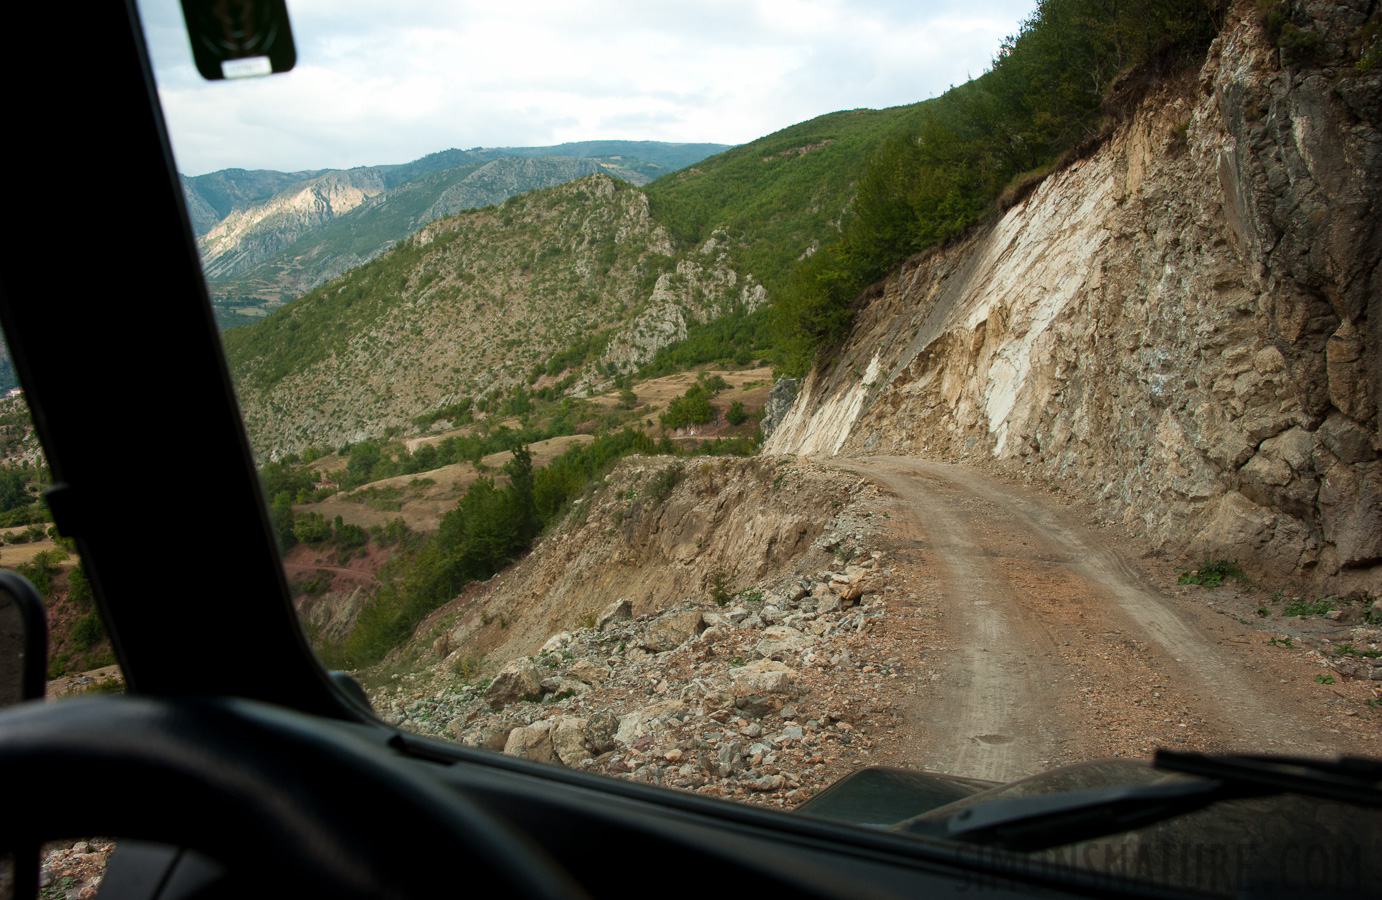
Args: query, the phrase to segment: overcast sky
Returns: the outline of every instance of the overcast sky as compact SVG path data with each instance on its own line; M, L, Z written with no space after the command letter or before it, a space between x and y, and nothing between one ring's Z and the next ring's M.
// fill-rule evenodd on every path
M138 0L180 171L192 175L229 167L293 170L399 163L451 147L546 145L576 140L618 139L739 144L829 111L862 107L881 108L923 100L986 70L1001 41L1034 9L1034 0L702 0L694 2L597 0L450 2L443 0L287 0L298 50L298 66L288 74L228 82L204 83L194 70L177 0Z

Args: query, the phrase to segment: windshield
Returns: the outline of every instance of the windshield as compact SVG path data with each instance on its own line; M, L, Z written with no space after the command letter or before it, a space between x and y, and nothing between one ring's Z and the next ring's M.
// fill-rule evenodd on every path
M285 75L201 83L175 3L139 4L211 299L301 625L324 666L352 673L383 720L413 733L595 773L809 814L812 797L867 765L955 777L931 793L935 807L1071 763L1149 758L1156 748L1317 756L1379 755L1382 597L1377 381L1365 275L1377 266L1371 179L1349 164L1376 132L1352 123L1376 91L1376 20L1265 4L1246 12L1195 2L902 6L803 4L541 10L290 7L299 63ZM1219 892L1239 885L1163 873L1122 874ZM1282 159L1323 159L1306 181ZM1291 171L1293 213L1276 200Z

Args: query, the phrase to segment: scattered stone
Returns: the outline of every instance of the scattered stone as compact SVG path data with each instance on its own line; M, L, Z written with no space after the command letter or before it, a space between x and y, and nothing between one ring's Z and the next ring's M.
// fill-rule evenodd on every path
M509 662L498 672L484 694L484 699L493 707L498 708L522 700L540 698L542 674L539 668L530 658L522 657Z
M530 759L541 762L549 761L553 758L552 729L552 722L548 720L541 720L528 726L514 728L510 734L503 750L506 755Z
M764 792L780 790L786 785L786 779L781 775L772 775L754 779L749 779L744 782L749 789L756 792Z
M795 656L815 643L813 639L800 631L784 625L776 625L764 629L763 637L755 646L755 653L762 657L781 661L790 656Z
M756 694L789 694L793 691L795 680L795 672L783 663L769 659L762 659L738 669L731 674L734 695L736 699Z
M604 632L619 622L632 620L632 603L629 599L620 598L606 608L596 620L596 630Z

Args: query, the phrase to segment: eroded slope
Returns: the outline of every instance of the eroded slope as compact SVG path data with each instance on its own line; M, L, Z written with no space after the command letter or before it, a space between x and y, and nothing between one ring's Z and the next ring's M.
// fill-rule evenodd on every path
M843 352L811 373L795 406L767 445L770 452L907 454L998 458L1099 500L1108 515L1136 527L1157 546L1192 555L1239 558L1259 573L1330 575L1341 592L1382 589L1382 483L1376 399L1382 395L1378 199L1382 189L1382 74L1348 65L1347 41L1367 16L1341 7L1311 12L1326 49L1306 64L1273 46L1252 10L1240 4L1237 23L1217 39L1198 78L1162 88L1092 156L1051 177L991 229L962 244L914 259L877 291L860 312Z

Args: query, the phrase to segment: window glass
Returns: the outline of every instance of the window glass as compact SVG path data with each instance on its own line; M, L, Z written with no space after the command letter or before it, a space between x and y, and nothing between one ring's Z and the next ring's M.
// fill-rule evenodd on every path
M609 776L878 826L869 810L928 809L1067 764L1116 760L1022 794L1160 780L1126 761L1172 750L1376 754L1377 610L1367 596L1317 596L1299 582L1263 585L1233 559L1175 562L1129 547L1129 532L1062 479L987 471L988 449L962 437L979 408L946 380L953 411L926 448L878 437L845 459L843 425L770 454L772 429L804 427L786 417L796 390L840 388L836 418L933 415L879 389L897 374L881 356L925 331L927 310L846 354L843 336L868 304L903 303L881 279L933 249L963 245L1107 139L1129 84L1172 70L1188 85L1223 19L1202 3L882 4L790 3L531 7L291 3L299 62L287 75L209 83L197 79L175 3L139 3L212 301L300 622L324 666L353 673L383 720L419 734ZM1136 836L1066 860L1058 847L1040 860L1230 893L1240 881L1210 884L1174 850L1155 857L1156 872L1123 869ZM1244 805L1196 822L1195 852L1219 844L1243 818L1304 819L1282 807ZM1181 107L1154 127L1157 159L1182 159L1195 117ZM1039 325L993 318L970 323L973 352ZM841 801L826 789L868 765L895 768ZM984 408L1017 402L995 376ZM1317 809L1328 835L1352 813ZM1329 864L1354 858L1321 840ZM1228 658L1232 643L1252 644L1254 656ZM1186 834L1172 829L1142 835L1173 843Z
M22 575L34 585L46 608L48 633L47 695L56 696L121 689L122 677L95 603L92 589L73 542L59 534L41 494L53 480L5 343L0 344L0 454L0 566Z

